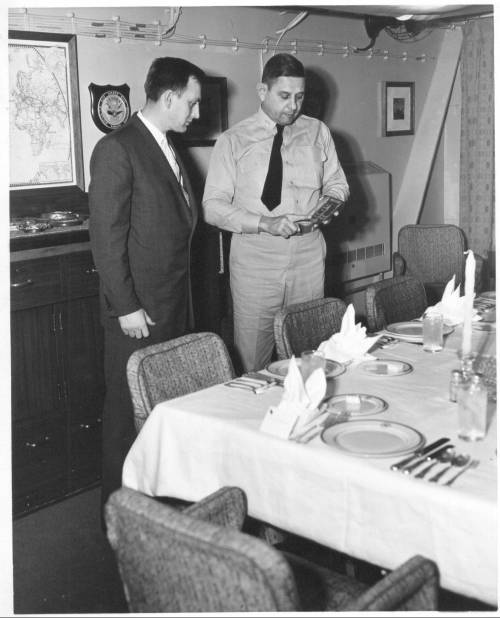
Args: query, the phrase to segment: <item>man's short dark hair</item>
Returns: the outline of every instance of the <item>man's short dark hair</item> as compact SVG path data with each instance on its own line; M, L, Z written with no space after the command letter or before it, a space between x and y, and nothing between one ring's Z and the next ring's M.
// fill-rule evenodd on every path
M304 65L293 55L285 53L281 53L270 58L264 67L261 81L269 86L277 79L282 76L289 77L305 77Z
M145 92L148 100L157 101L161 95L166 90L172 90L181 93L186 87L190 77L194 78L201 83L205 77L205 73L197 66L184 59L172 57L161 57L155 59L152 63L148 72L144 86Z

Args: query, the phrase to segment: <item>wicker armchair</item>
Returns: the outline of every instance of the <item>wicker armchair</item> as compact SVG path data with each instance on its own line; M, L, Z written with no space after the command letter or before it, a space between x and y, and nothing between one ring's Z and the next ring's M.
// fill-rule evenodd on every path
M229 380L234 377L234 369L225 344L217 334L204 332L190 334L138 350L132 353L127 364L127 378L134 409L134 421L138 433L153 408L157 403L192 392Z
M107 534L116 556L129 608L134 613L215 612L334 611L416 611L435 610L437 606L438 572L435 563L420 556L414 556L371 587L347 576L332 572L293 555L281 553L260 539L241 532L246 514L246 496L239 488L225 487L181 512L128 488L121 488L112 494L106 506Z
M286 306L276 314L274 320L274 335L278 360L289 358L293 355L300 356L301 352L308 349L316 349L322 341L327 339L336 332L340 331L341 322L347 306L340 298L324 298Z
M408 276L399 276L369 285L365 291L365 300L367 328L369 332L377 332L392 323L411 320L420 317L428 305L424 286L419 280Z
M403 226L398 232L398 249L393 255L393 270L394 276L406 275L416 278L422 282L426 291L428 305L432 305L440 300L445 287L449 280L455 275L455 286L462 285L465 279L466 239L462 229L455 225L449 224L416 224ZM483 268L484 260L479 256L475 254L476 262L476 291L482 290Z

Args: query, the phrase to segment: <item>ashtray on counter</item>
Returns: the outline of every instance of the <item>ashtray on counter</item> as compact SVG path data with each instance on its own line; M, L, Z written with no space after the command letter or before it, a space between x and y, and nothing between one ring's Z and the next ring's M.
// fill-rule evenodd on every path
M24 219L17 222L11 222L11 232L13 229L14 225L16 229L26 233L39 233L51 228L51 222L38 219Z
M53 227L62 227L75 225L79 225L83 223L84 219L79 213L75 213L71 211L54 211L45 213L40 216L41 219L49 223Z

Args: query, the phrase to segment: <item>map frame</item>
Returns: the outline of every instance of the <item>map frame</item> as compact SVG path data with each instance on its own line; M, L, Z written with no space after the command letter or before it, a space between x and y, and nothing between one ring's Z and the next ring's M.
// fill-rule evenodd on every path
M50 200L58 194L70 195L72 191L85 191L81 124L80 107L76 35L30 31L8 30L8 43L14 45L22 41L29 42L39 42L41 46L56 43L63 43L67 51L66 73L68 77L69 98L71 103L70 116L70 137L74 168L71 181L63 183L44 183L39 185L33 184L16 187L10 186L11 202L14 196L15 203L25 198L40 201Z

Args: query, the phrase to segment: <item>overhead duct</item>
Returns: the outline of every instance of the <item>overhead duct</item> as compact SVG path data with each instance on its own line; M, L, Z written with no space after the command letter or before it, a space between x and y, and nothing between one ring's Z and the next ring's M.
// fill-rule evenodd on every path
M394 17L371 15L366 15L364 19L365 29L370 40L369 44L365 47L361 48L356 48L356 51L365 51L372 48L375 44L377 38L382 30L386 31L388 35L397 40L404 40L413 39L424 31L427 27L425 22L420 20L410 19L402 21Z

